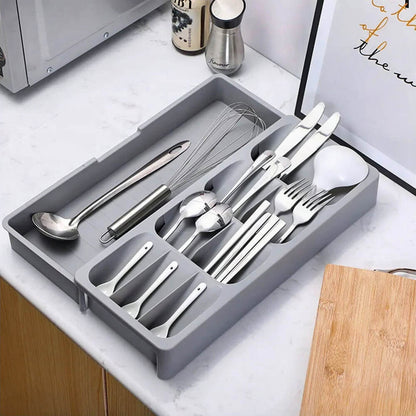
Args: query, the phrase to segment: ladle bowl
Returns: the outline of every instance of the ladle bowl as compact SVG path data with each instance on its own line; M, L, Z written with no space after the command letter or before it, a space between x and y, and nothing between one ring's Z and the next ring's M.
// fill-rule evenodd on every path
M67 240L74 240L79 237L78 226L79 222L75 219L69 219L65 218L53 213L43 212L39 212L32 215L32 222L41 233L50 238L66 241Z

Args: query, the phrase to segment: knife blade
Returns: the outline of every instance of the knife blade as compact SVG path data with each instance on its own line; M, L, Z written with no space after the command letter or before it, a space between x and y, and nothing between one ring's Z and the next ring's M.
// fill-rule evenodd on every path
M316 152L330 137L336 128L340 120L340 113L334 113L328 119L300 148L290 160L284 157L280 158L282 168L279 172L276 167L272 164L267 165L267 169L262 176L242 198L231 208L235 214L243 205L276 177L283 179Z
M340 120L340 115L337 111L336 113L332 114L324 124L304 143L296 153L290 160L290 167L284 171L280 177L281 179L289 174L298 167L316 152L329 138L333 133L338 125Z
M280 157L284 156L300 143L312 130L319 121L323 114L325 109L325 104L322 102L320 102L306 115L304 119L299 122L296 126L285 138L279 145L275 150L276 157Z

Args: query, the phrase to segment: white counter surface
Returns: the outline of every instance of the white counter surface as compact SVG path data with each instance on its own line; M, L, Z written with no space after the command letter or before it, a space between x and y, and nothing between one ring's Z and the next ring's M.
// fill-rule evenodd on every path
M209 347L173 379L166 381L159 380L150 362L91 313L81 313L74 302L11 249L6 231L0 230L0 274L52 321L157 414L174 416L219 415L291 416L299 413L323 272L326 264L333 263L363 268L416 267L416 197L381 175L377 205L369 212L301 268L288 280ZM94 51L79 59L40 84L17 95L0 90L0 146L2 157L0 168L0 214L1 218L92 157L98 157L134 132L139 125L211 75L202 55L193 57L184 56L175 51L170 42L170 15L168 6L164 6ZM252 50L247 49L244 67L233 79L285 113L293 114L299 80Z

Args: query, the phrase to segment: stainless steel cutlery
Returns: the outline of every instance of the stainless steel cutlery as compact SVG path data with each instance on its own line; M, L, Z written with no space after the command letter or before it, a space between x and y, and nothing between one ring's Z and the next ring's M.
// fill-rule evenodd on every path
M279 243L283 243L287 238L294 230L297 226L305 223L310 221L317 213L334 199L334 196L330 193L326 191L322 191L315 195L311 195L307 194L296 204L293 210L293 222L283 235L279 238Z
M150 332L151 332L158 337L167 338L169 334L171 327L175 322L195 301L205 290L207 286L206 283L200 283L190 294L183 302L172 314L164 323L158 326L151 329Z
M275 178L283 179L291 173L313 155L330 137L336 128L340 120L340 116L339 113L334 113L312 136L308 138L295 154L295 155L288 160L289 165L284 170L280 171L274 166L273 162L269 165L265 165L266 170L261 177L244 196L241 197L233 206L233 211L236 212L242 208L251 198ZM295 130L299 128L298 125Z
M340 118L339 113L335 113L316 131L307 137L323 114L324 105L320 102L285 138L276 149L263 151L242 174L221 200L211 191L202 191L185 198L179 206L179 216L162 236L167 241L174 233L185 219L196 218L194 231L178 249L178 253L184 253L200 233L214 233L228 226L232 221L236 213L250 201L268 184L275 178L282 179L286 177L313 155L330 137L338 125ZM272 242L276 244L284 243L298 225L309 222L326 206L335 198L329 191L317 191L311 180L303 178L290 183L281 185L270 200L261 201L248 218L228 240L223 242L222 246L207 264L203 270L220 283L229 284ZM223 113L202 142L210 139L214 140L213 147L202 153L202 159L195 156L195 150L169 184L164 186L168 190L156 190L151 199L160 191L161 195L157 199L164 200L172 189L187 183L200 173L201 168L204 172L218 164L218 160L223 160L223 153L215 150L217 140L221 140L239 121L241 115L237 107ZM142 306L150 297L178 268L178 261L172 261L156 278L150 286L135 300L120 307L135 320L139 317ZM185 311L207 288L206 283L200 283L173 312L167 320L162 324L150 329L155 336L164 338L169 336L170 328ZM106 296L111 296L120 280L139 262L152 247L152 242L147 242L138 251L112 279L97 286ZM260 178L232 205L228 203L242 188L247 187L249 180L260 173ZM122 234L126 231L125 226L136 222L120 218ZM286 212L291 212L292 222L287 216L283 221L278 215ZM288 153L305 140L291 158L287 157ZM260 130L265 127L256 119L255 125ZM218 133L219 123L227 132ZM146 200L144 203L147 207L153 204ZM110 238L117 238L117 236L110 232ZM136 214L134 209L127 216Z
M179 212L180 214L178 219L164 235L162 239L166 240L172 235L179 226L184 219L189 218L193 218L198 217L202 215L207 212L217 204L217 198L214 192L207 191L203 191L191 195L184 199L181 204L179 208Z
M48 237L58 240L76 240L79 236L78 227L79 223L106 203L111 200L130 187L172 161L188 149L190 145L190 141L183 141L171 147L156 157L144 166L100 197L94 201L72 218L64 218L54 213L42 212L38 212L32 215L32 222L40 232Z
M149 241L144 244L126 264L122 268L112 279L97 286L105 295L110 296L113 294L117 285L137 263L150 251L153 246L153 242Z
M270 202L264 200L259 206L240 228L227 242L224 246L214 257L207 265L204 269L205 272L209 273L212 269L230 250L248 231L257 220L266 212L270 205Z
M285 222L274 215L271 216L250 241L232 261L227 267L217 278L218 281L225 284L230 282L249 262L263 250L266 246L279 232L285 225Z
M277 215L281 213L286 212L290 210L294 207L296 203L300 201L304 196L313 191L313 188L310 181L304 178L287 185L282 186L276 193L274 197L274 214Z
M233 213L231 209L228 205L224 204L220 204L215 206L210 210L201 216L195 223L195 230L191 236L188 239L178 250L181 253L185 251L200 233L212 233L221 229L222 229L230 223L233 217Z
M121 306L128 314L134 318L136 318L139 316L141 308L144 303L159 287L178 267L178 262L172 261L163 271L157 278L146 290L138 299L128 304Z

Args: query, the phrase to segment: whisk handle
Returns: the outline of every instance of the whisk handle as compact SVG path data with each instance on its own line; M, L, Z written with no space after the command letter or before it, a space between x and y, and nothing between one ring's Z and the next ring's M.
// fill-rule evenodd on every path
M120 237L145 218L150 214L170 197L171 191L169 187L165 185L162 185L143 199L136 205L120 217L113 223L107 227L107 231L101 236L100 241L104 244L112 240ZM108 233L109 239L103 239Z

